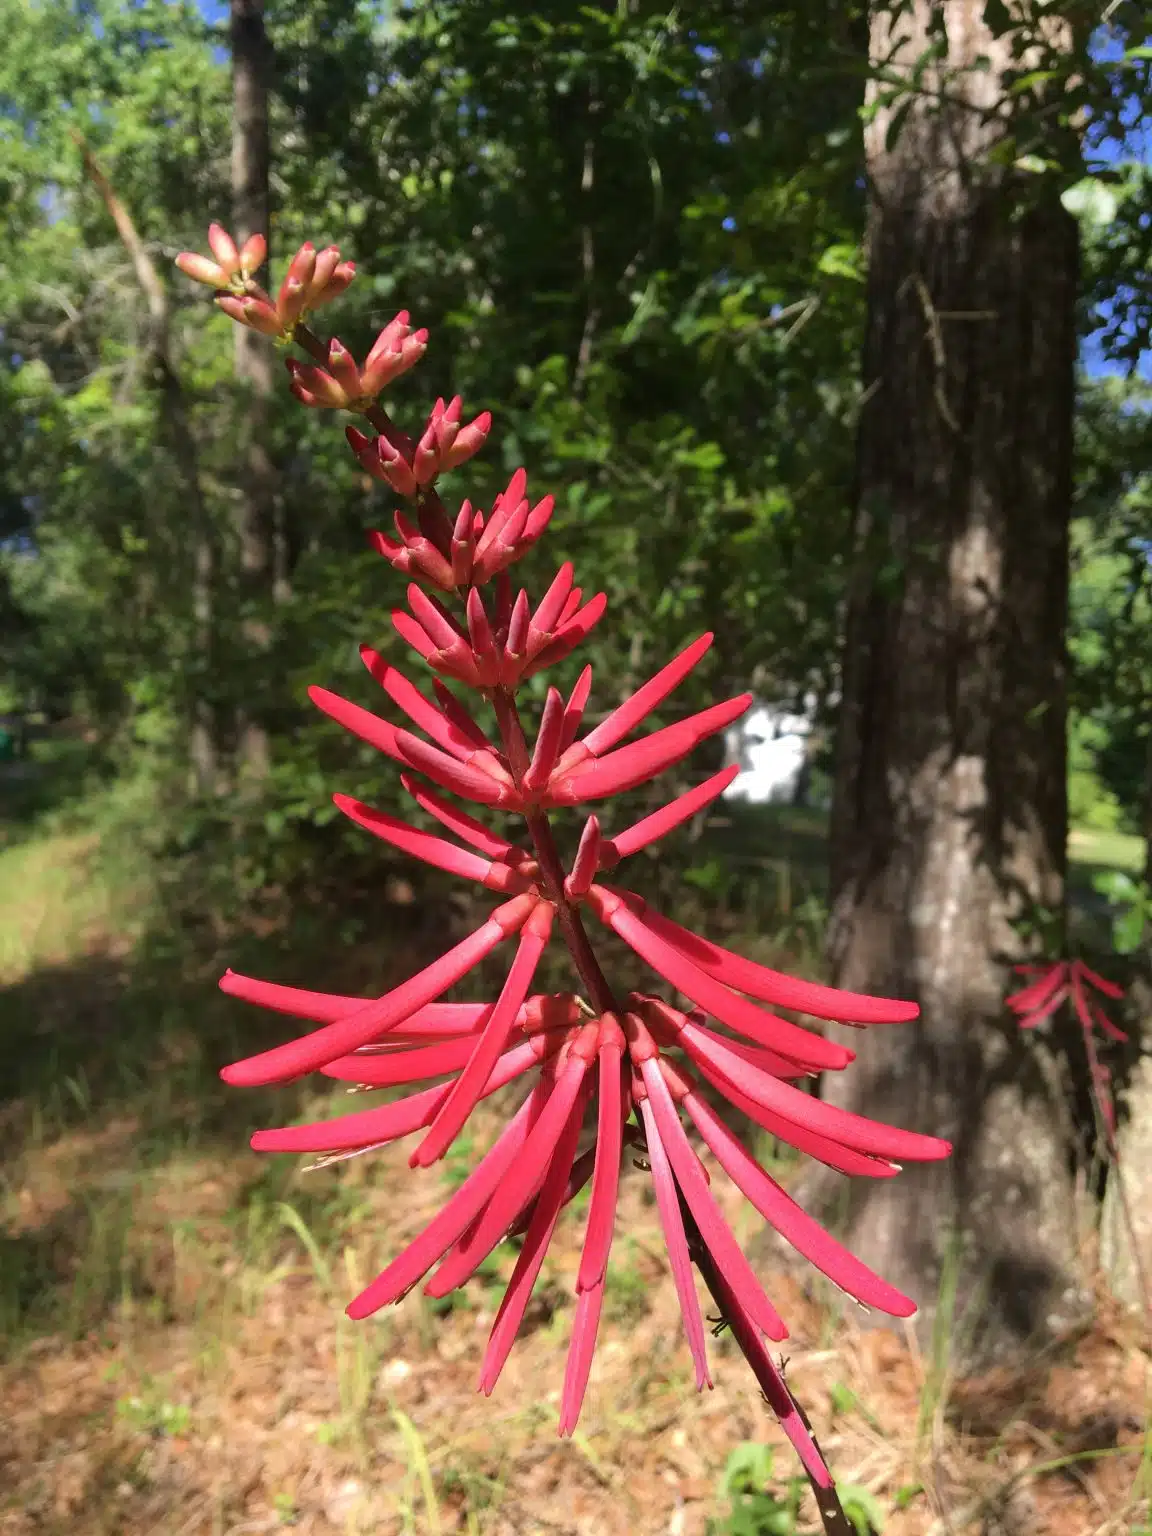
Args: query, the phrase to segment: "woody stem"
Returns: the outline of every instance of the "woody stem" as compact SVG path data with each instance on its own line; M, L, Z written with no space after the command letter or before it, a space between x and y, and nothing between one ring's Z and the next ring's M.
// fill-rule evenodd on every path
M796 1410L811 1435L811 1426L799 1404L779 1375L773 1370L765 1347L755 1326L744 1310L713 1258L682 1196L680 1202L690 1250L707 1288L758 1382L763 1398L779 1419L783 1420L790 1409ZM826 1536L854 1536L854 1528L846 1516L834 1484L822 1487L809 1470L804 1467Z

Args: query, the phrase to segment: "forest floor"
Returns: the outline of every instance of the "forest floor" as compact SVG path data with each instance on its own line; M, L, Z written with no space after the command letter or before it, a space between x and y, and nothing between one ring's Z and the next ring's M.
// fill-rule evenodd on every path
M215 1069L276 1031L217 995L213 982L226 962L350 991L382 980L380 948L314 931L306 940L274 918L194 920L124 828L140 824L139 788L101 789L99 813L43 815L36 785L10 781L0 867L0 1524L2 1536L222 1536L293 1529L306 1533L645 1536L792 1536L815 1528L789 1452L725 1335L712 1343L716 1390L695 1396L653 1205L643 1178L626 1177L601 1341L578 1434L560 1442L555 1429L581 1223L561 1222L522 1336L491 1399L476 1394L476 1376L507 1263L487 1264L463 1296L432 1303L415 1290L400 1307L358 1325L343 1316L343 1303L434 1211L497 1123L501 1105L489 1100L471 1134L435 1169L414 1175L397 1149L315 1173L247 1150L250 1129L335 1107L333 1098L297 1089L242 1095L220 1085ZM833 1465L862 1536L1152 1536L1151 1362L1140 1324L1101 1295L1094 1317L1026 1366L958 1380L951 1368L946 1327L923 1353L911 1333L864 1328L788 1274L766 1277L790 1328L787 1374ZM384 914L396 971L430 935L399 907ZM784 944L802 941L804 903L776 871ZM739 1237L749 1241L759 1223L717 1188ZM697 882L715 879L704 851Z

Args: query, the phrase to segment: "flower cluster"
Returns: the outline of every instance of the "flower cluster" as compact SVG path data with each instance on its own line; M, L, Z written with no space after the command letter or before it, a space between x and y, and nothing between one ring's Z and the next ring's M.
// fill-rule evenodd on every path
M461 428L459 402L439 403L418 439L402 434L371 395L422 354L427 336L399 316L385 329L362 370L293 322L295 336L327 369L292 367L294 391L305 401L364 413L376 436L348 430L356 457L410 503L412 516L396 513L396 539L374 533L373 547L413 581L392 625L433 674L429 693L370 648L361 657L392 709L390 719L319 687L310 692L319 709L402 766L402 786L439 833L337 794L340 811L390 846L491 890L502 899L473 932L390 992L369 999L295 989L228 972L220 984L227 994L315 1025L299 1037L229 1066L221 1074L232 1085L283 1083L310 1072L369 1088L433 1085L336 1119L257 1132L254 1148L342 1159L415 1135L411 1166L426 1167L445 1155L481 1100L518 1080L528 1087L518 1111L438 1215L347 1308L358 1319L399 1300L420 1281L433 1297L460 1287L511 1233L524 1238L483 1359L480 1388L491 1393L513 1343L561 1210L592 1181L559 1427L570 1434L580 1413L600 1319L625 1145L642 1149L649 1166L698 1387L710 1385L704 1326L690 1264L702 1254L720 1276L727 1317L739 1338L782 1340L787 1330L723 1217L701 1147L778 1233L854 1299L900 1317L915 1305L843 1248L764 1170L713 1106L717 1094L778 1138L843 1174L888 1180L902 1161L944 1158L948 1143L872 1121L821 1101L800 1084L822 1071L848 1067L853 1052L774 1010L871 1026L915 1019L915 1004L844 992L781 974L694 934L604 876L705 808L729 785L737 769L723 770L644 818L610 834L589 814L570 862L561 861L548 812L620 795L669 768L748 709L747 693L645 734L637 734L706 655L712 636L701 635L622 703L587 726L593 675L586 666L568 692L550 686L534 729L526 732L515 694L525 680L567 658L604 614L604 594L585 597L566 562L536 599L509 572L545 531L554 506L549 496L532 505L521 469L486 514L465 501L452 516L435 491L435 478L473 454L489 429L488 415ZM601 970L586 927L590 919L610 930L685 1001L681 1008L647 992L618 993ZM444 995L502 945L512 954L495 1001L443 1002ZM567 946L579 984L549 996L532 990L542 954L555 936ZM810 1471L827 1485L827 1472L779 1375L770 1397ZM459 800L523 816L526 840L510 842L463 808ZM471 689L491 710L492 735L449 684ZM217 301L234 318L251 324L223 297ZM294 310L276 306L282 330Z
M207 235L213 258L185 251L176 257L176 264L190 279L218 289L217 304L233 320L266 336L289 342L308 312L330 302L345 291L355 276L355 264L341 261L339 249L333 245L318 253L309 241L299 249L288 268L275 301L255 284L254 277L266 260L267 246L263 234L253 234L239 250L231 236L218 224L212 224Z
M1109 1070L1099 1059L1093 1037L1097 1028L1110 1040L1125 1044L1128 1035L1112 1022L1090 991L1115 1000L1123 999L1123 989L1098 974L1079 959L1015 966L1016 973L1034 978L1006 999L1006 1005L1017 1015L1021 1029L1034 1029L1071 998L1080 1026L1092 1080L1093 1092L1109 1140L1115 1134L1115 1115Z
M1049 1017L1070 997L1084 1031L1091 1031L1097 1026L1109 1039L1123 1043L1129 1037L1110 1020L1099 1003L1089 997L1087 988L1114 1000L1124 998L1123 988L1101 977L1080 959L1015 966L1017 974L1032 976L1033 980L1005 1000L1008 1007L1018 1015L1021 1029L1033 1029Z

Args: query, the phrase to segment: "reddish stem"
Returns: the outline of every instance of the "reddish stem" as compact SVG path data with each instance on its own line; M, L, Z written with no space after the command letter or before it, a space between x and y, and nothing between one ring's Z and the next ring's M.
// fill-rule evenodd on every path
M310 328L301 321L297 321L293 333L293 339L317 362L322 366L326 366L328 359L328 347Z
M740 1305L706 1245L686 1203L681 1196L680 1204L692 1257L727 1326L756 1378L765 1401L780 1418L790 1404L801 1418L819 1452L819 1448L806 1415L791 1391L773 1371L763 1342L756 1328ZM834 1483L823 1487L808 1469L804 1467L826 1536L856 1536L855 1528L847 1518ZM780 1400L782 1391L787 1394L788 1405Z
M564 872L547 812L539 809L523 813L548 897L556 906L557 920L574 965L599 1013L618 1010L618 1004L593 950L579 911L565 895ZM692 1258L759 1384L764 1401L775 1411L782 1386L773 1372L762 1340L715 1264L691 1210L681 1196L681 1214ZM513 695L506 689L497 689L491 694L500 737L512 776L518 788L531 759L526 737ZM856 1536L834 1487L822 1487L805 1467L826 1536ZM811 1433L807 1418L790 1392L787 1396ZM643 1127L637 1116L637 1146L645 1148Z
M1152 1290L1140 1250L1133 1216L1121 1165L1121 1158L1110 1105L1104 1101L1101 1083L1101 1068L1091 1028L1081 1023L1081 1030L1088 1067L1093 1104L1116 1182L1117 1198L1132 1257L1134 1275L1147 1322L1152 1320Z
M564 888L564 872L547 812L539 809L524 811L525 821L531 838L547 895L556 907L557 921L575 967L586 987L593 1005L599 1013L618 1011L618 1003L597 959L577 908L567 898ZM493 691L492 700L503 747L515 783L519 788L530 761L530 756L522 723L512 693L502 688Z

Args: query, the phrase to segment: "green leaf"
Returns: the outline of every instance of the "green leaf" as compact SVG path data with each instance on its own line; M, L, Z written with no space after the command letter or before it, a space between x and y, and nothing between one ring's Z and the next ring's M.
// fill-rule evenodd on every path
M839 1485L837 1489L845 1514L858 1536L879 1536L883 1530L886 1514L884 1508L868 1489L855 1485Z
M824 275L843 278L857 282L862 281L860 246L853 244L839 243L828 247L821 255L817 264L817 270Z
M1118 208L1118 199L1115 190L1097 178L1086 177L1066 189L1061 196L1061 201L1065 209L1082 223L1090 227L1103 227L1114 221Z
M770 1447L756 1442L741 1442L729 1454L725 1464L722 1482L723 1491L728 1495L736 1493L759 1491L773 1477L774 1465L773 1453Z
M1037 85L1044 84L1055 78L1058 73L1054 70L1033 70L1016 79L1011 86L1012 94L1022 94L1034 89Z
M1127 955L1136 951L1139 947L1150 915L1138 905L1133 905L1113 923L1113 943L1118 953Z

